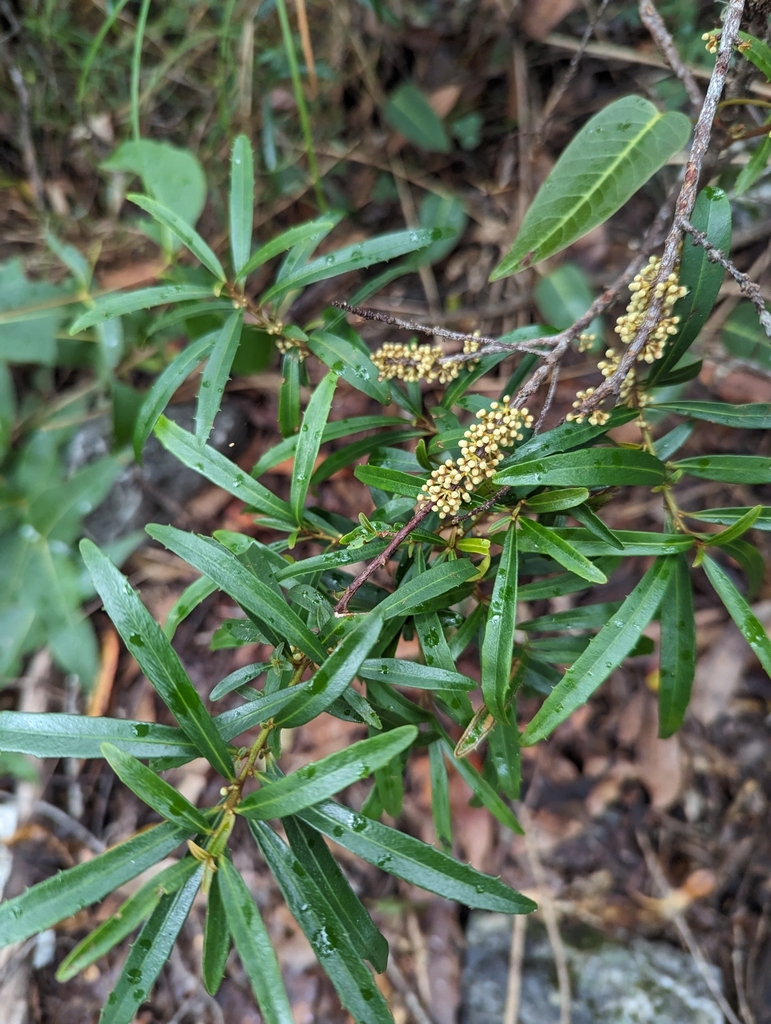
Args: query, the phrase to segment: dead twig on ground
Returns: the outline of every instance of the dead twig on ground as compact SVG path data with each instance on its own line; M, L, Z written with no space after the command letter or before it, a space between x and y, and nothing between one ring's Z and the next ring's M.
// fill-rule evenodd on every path
M694 111L700 111L704 98L691 70L682 59L666 26L652 0L640 0L639 11L641 20L651 35L658 48L675 74L681 81L687 92Z

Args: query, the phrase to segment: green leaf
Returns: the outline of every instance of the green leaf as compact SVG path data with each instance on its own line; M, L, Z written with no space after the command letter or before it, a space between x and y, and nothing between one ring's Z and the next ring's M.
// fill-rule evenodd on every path
M537 908L531 900L503 884L499 879L487 876L414 838L371 820L332 801L302 811L301 817L309 824L346 849L395 876L436 894L473 908L509 913L529 913Z
M404 420L399 417L383 416L364 416L360 417L352 417L337 421L327 422L322 437L322 443L343 438L367 430L390 426L403 426ZM293 457L298 439L296 435L284 439L267 452L260 458L251 471L251 475L256 478L288 459Z
M720 265L709 260L705 250L686 235L683 245L679 270L679 283L688 289L687 295L676 303L673 313L680 318L678 333L665 352L664 357L656 362L648 374L646 383L649 387L666 378L675 368L698 335L706 322L716 301L724 276L724 270ZM691 218L693 226L704 233L711 244L726 253L730 252L731 236L731 208L727 195L720 189L709 186L701 190L697 198Z
M554 530L543 526L535 521L520 516L519 523L523 536L528 539L536 551L553 559L569 571L593 583L602 584L606 582L608 577L574 547Z
M0 460L3 460L10 446L12 432L16 415L16 398L12 375L5 362L0 361Z
M681 423L666 434L654 442L654 454L663 462L668 461L688 440L695 429L696 425L693 421L688 421L684 423Z
M427 667L456 673L456 657L454 657L437 613L433 612L428 614L415 616L413 620ZM440 690L437 694L437 698L443 701L448 712L458 724L465 725L473 715L473 709L469 699L457 690Z
M138 758L187 756L191 759L197 755L197 749L179 728L142 722L58 713L32 713L5 711L0 713L0 750L24 753L39 757L102 758L101 744L107 741Z
M163 895L176 892L200 866L192 857L185 857L159 872L126 900L114 914L100 924L67 955L56 970L56 977L59 982L66 982L105 954L127 936L152 913Z
M282 358L282 378L278 398L278 424L282 437L286 438L295 434L299 428L301 411L300 378L301 370L301 362L298 350L292 350L285 353Z
M376 927L329 850L322 836L299 818L289 816L282 821L291 849L318 889L331 911L342 925L346 935L350 937L360 956L369 960L379 974L386 970L388 958L388 943Z
M196 223L204 207L206 198L206 179L199 161L189 149L183 149L164 142L147 139L123 142L101 165L101 170L116 171L128 171L140 176L146 192L192 225Z
M58 873L45 881L27 889L18 896L0 903L0 945L4 946L23 941L96 902L168 855L190 836L190 830L167 822L142 832L90 860Z
M582 504L572 509L572 516L585 527L587 531L606 545L619 550L623 550L623 545L615 532L610 530L606 525L587 504Z
M539 312L545 321L559 331L567 329L589 309L595 296L585 272L578 264L567 261L538 280L535 287L535 299ZM602 335L602 320L595 320L587 329L587 333L594 333L601 343Z
M209 596L216 591L217 585L202 575L186 588L168 612L163 628L164 633L170 641L172 641L177 628L182 621Z
M361 954L314 881L294 854L268 825L252 821L250 829L273 876L276 880L290 911L306 936L325 972L334 985L343 1006L358 1024L393 1024L393 1018L370 973L361 961Z
M92 307L78 317L72 324L69 330L69 335L75 335L88 328L119 316L173 302L181 302L217 296L214 287L189 284L170 284L140 289L126 293L116 293L96 299Z
M417 437L423 439L424 431L420 429L407 427L401 430L389 431L382 431L375 435L357 440L332 453L324 459L320 466L315 470L311 479L312 486L316 487L339 470L353 465L360 456L374 452L384 447L392 447Z
M150 214L156 221L171 231L188 249L210 273L223 283L226 281L226 274L216 254L187 221L177 214L152 198L135 193L127 193L126 199Z
M518 447L515 458L518 462L537 455L540 458L585 446L595 439L604 436L610 430L628 423L640 414L637 410L624 407L617 407L611 412L609 420L603 425L594 425L586 421L580 424L573 422L565 422L550 430L533 436ZM509 463L504 462L504 468Z
M436 740L428 745L431 789L431 800L432 814L436 836L441 848L449 854L452 850L452 826L448 777L441 740Z
M726 542L721 545L723 552L728 555L738 563L747 578L747 600L754 600L764 581L767 565L765 559L754 545L742 539Z
M152 986L166 963L198 891L204 867L200 867L176 893L164 894L131 948L116 986L108 997L100 1018L100 1024L132 1024L139 1007L147 998Z
M140 463L144 445L172 396L200 362L207 358L214 346L218 333L214 332L205 335L189 345L171 362L159 376L144 398L135 423L133 435L133 445L135 457Z
M248 612L263 620L278 634L318 663L327 661L327 653L317 638L295 613L269 585L258 579L225 547L212 539L181 531L169 526L149 525L146 530L151 536L208 577L235 600Z
M578 606L565 611L544 615L533 619L518 622L518 628L527 632L551 632L571 630L593 630L602 628L621 606L621 601Z
M80 545L80 551L107 612L130 651L147 677L197 749L221 775L228 779L234 779L232 760L226 746L170 643L126 579L105 555L91 541L83 540Z
M368 560L375 557L382 552L388 542L384 540L376 540L358 547L337 548L320 555L307 558L287 565L276 572L276 581L283 582L307 575L341 566Z
M431 243L455 234L451 229L432 228L407 230L393 233L350 245L309 262L277 282L260 297L259 304L263 305L285 295L288 291L303 288L310 284L356 270L364 269L375 263L387 261L396 257L425 248Z
M766 672L771 677L771 641L765 629L753 612L746 600L739 592L723 569L711 557L705 556L702 564L709 580L728 612Z
M627 96L610 104L588 121L565 149L528 210L512 249L494 271L490 279L495 280L520 271L560 251L609 218L672 156L686 144L690 133L690 122L683 114L672 111L661 113L648 101L638 96Z
M258 248L238 273L237 281L241 281L271 259L298 244L310 240L316 242L335 227L337 220L326 215L321 217L314 221L291 228L281 233L268 242Z
M746 532L753 527L760 516L763 508L759 505L750 509L734 523L726 529L709 537L707 543L711 545L724 546L733 542L739 538Z
M568 528L550 528L550 532L566 541L583 555L590 557L619 554L621 544L625 556L641 556L666 555L688 550L693 547L694 541L693 537L683 534L670 534L641 531L614 531L613 540L609 542L597 537L595 533L586 529ZM529 552L539 550L530 542L529 535L523 532L518 540L521 552ZM526 584L530 589L534 584ZM532 598L533 591L529 589Z
M755 147L748 162L741 170L734 185L733 193L734 197L738 198L751 188L765 170L771 155L771 133L763 138L759 145ZM769 125L768 118L764 124Z
M533 486L575 486L577 482L586 487L596 487L632 485L655 486L663 481L665 473L664 465L657 459L643 451L618 448L592 448L564 454L559 454L514 464L498 471L493 479L494 484L520 487Z
M414 662L391 658L368 659L363 662L357 673L362 679L385 681L393 685L428 690L459 690L466 691L476 688L477 684L473 679L455 672Z
M294 526L288 504L276 496L226 457L210 446L198 444L193 435L162 415L156 425L155 432L161 444L185 465L201 473L212 483L231 494L259 512L287 522L288 529Z
M741 30L738 34L741 41L750 45L740 51L742 55L758 68L765 76L771 82L771 49L766 43L754 36Z
M571 509L585 501L590 496L588 489L581 487L574 487L557 490L545 491L528 497L526 501L527 507L538 514L541 514Z
M248 262L252 238L254 207L254 161L251 143L247 135L241 134L236 137L232 148L229 205L229 218L231 251L234 271L238 280Z
M522 738L522 745L531 745L548 735L578 707L587 701L597 688L623 660L636 645L643 630L656 612L675 569L675 559L667 557L657 559L622 605L618 612L591 641L588 646L562 677L528 726Z
M472 791L472 792L499 822L517 834L523 834L523 829L514 815L495 790L467 760L455 757L452 744L445 734L442 740L445 754L452 765L458 772Z
M732 483L762 484L771 482L771 458L756 456L728 455L708 455L679 460L670 464L671 468L699 478Z
M495 576L494 588L490 599L481 651L481 688L484 702L497 720L506 720L506 703L511 679L513 650L516 616L518 561L518 538L515 524L510 522L503 544L503 549Z
M397 591L388 596L375 609L387 620L396 616L419 613L422 605L457 588L477 574L476 567L467 559L459 559L434 565L399 587ZM455 603L450 600L449 604Z
M243 311L238 310L229 317L218 335L201 378L201 382L197 401L195 421L195 437L200 446L208 441L214 420L220 408L226 385L229 379L235 354L240 342L243 323Z
M293 728L307 723L327 709L333 701L342 696L357 673L361 664L378 639L383 626L383 614L377 608L365 616L344 638L332 654L325 658L302 691L297 691L295 700L291 701L282 712L274 717L275 722L285 728Z
M238 813L255 820L265 820L292 815L329 797L387 764L391 759L411 745L417 735L416 726L407 725L356 743L317 762L312 762L289 775L270 782L263 781L262 787L245 798L238 806Z
M720 508L695 512L688 512L684 513L689 518L718 524L731 525L740 521L749 513L754 511L754 507L739 507L735 508ZM761 512L752 524L754 529L765 531L771 531L771 506L761 506Z
M316 357L330 369L339 374L353 387L386 406L390 400L390 390L387 383L379 380L379 371L369 357L349 341L339 335L326 330L316 330L311 333L306 344Z
M727 403L692 401L677 401L673 402L654 403L649 408L670 411L699 420L721 424L742 429L771 429L771 403L752 403L735 405Z
M249 980L266 1024L294 1024L294 1020L276 957L266 929L258 910L240 874L228 859L224 856L219 859L220 890L229 926L237 951Z
M209 696L210 700L215 701L228 694L244 686L271 668L271 662L262 662L244 666L231 673L219 682L212 690Z
M511 714L512 724L497 722L488 735L488 760L494 769L497 782L496 788L510 800L519 799L521 784L521 754L519 742L519 732L516 722L516 712Z
M684 555L679 555L674 558L675 566L669 584L662 599L661 614L660 668L658 694L659 722L659 738L667 738L680 728L690 698L696 663L696 638L692 590L688 564Z
M219 870L213 875L209 892L204 930L201 966L201 975L207 992L211 995L216 995L223 978L231 943L226 913L220 889L221 883Z
M172 786L135 758L109 742L104 742L102 746L102 753L122 782L145 803L163 817L181 826L197 832L211 832L210 824L200 811Z
M296 450L291 480L290 497L290 507L296 523L301 525L305 502L324 430L330 411L339 375L331 370L315 387L304 415Z
M383 115L388 124L408 140L420 148L432 152L450 153L451 143L441 120L436 114L421 91L413 83L404 83L395 89L390 95L383 109Z
M397 470L367 465L354 466L354 476L368 486L384 490L389 493L403 494L416 499L425 493L422 490L423 479Z

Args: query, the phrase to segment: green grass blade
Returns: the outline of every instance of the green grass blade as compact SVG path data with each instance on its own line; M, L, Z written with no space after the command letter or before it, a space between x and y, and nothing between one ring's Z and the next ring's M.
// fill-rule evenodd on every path
M324 430L329 414L338 380L338 374L331 370L316 386L304 414L296 449L290 488L290 508L297 524L302 524L304 506Z
M515 524L511 522L507 531L490 601L481 651L481 688L484 701L491 713L499 720L506 720L505 706L510 684L516 615L518 559L518 539Z
M709 580L728 612L766 672L771 677L771 641L765 629L755 615L747 602L739 592L723 569L712 559L705 555L702 564Z
M176 213L150 197L135 193L128 193L126 199L150 214L157 222L171 231L213 276L223 283L226 281L226 274L217 256L209 246L190 224Z
M201 378L200 388L198 394L195 421L195 437L200 446L208 441L214 420L220 408L226 385L229 379L232 365L241 337L243 322L243 312L239 310L233 313L228 319L218 335Z
M188 284L170 284L150 287L129 292L112 294L96 299L92 307L78 317L72 324L69 330L70 335L75 335L88 328L119 316L169 303L185 302L196 299L215 298L214 286L203 286Z
M231 158L231 172L229 202L229 219L231 251L235 276L239 279L249 259L253 229L255 180L253 150L247 135L241 134L234 141Z
M554 531L534 521L521 517L519 523L522 533L540 554L550 557L568 570L592 583L602 584L608 581L606 575L568 542Z
M688 564L684 555L677 555L674 560L676 564L668 587L662 600L661 613L660 665L658 695L659 723L659 736L666 739L680 728L690 699L696 664L696 640L692 590Z

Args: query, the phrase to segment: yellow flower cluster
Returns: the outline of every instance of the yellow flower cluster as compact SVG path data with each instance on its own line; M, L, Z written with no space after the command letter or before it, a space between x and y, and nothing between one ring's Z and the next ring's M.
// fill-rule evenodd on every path
M717 53L720 39L720 33L717 29L703 33L701 38L705 43L705 48L707 52L713 55Z
M522 428L532 426L533 418L526 408L518 409L510 407L510 399L507 395L500 403L494 401L488 410L480 410L477 414L478 421L471 424L460 442L461 456L458 460L448 459L434 470L422 489L426 496L423 500L429 502L442 519L449 515L456 515L464 501L470 500L472 492L485 480L493 476L496 468L504 457L503 448L511 447L515 441L523 439Z
M276 346L280 353L284 355L292 351L296 351L300 360L303 361L311 354L309 349L302 340L292 338L284 336L280 336L276 338Z
M651 364L663 356L668 338L676 334L679 317L671 315L675 303L686 294L687 289L679 285L677 273L671 273L666 281L654 285L661 263L661 257L651 256L646 267L636 275L629 287L631 298L624 315L617 319L615 330L623 344L630 344L637 335L653 297L663 299L660 317L638 357L638 361ZM605 378L611 377L618 369L622 355L610 347L605 353L605 358L598 363L598 368ZM619 400L624 401L629 397L636 380L635 368L631 367L621 386ZM597 408L587 418L592 425L601 425L608 421L609 414ZM593 387L577 393L573 408L577 409L595 392ZM582 423L585 417L581 412L569 413L566 420Z
M444 351L440 346L434 346L413 341L409 344L395 343L386 343L372 355L372 360L378 369L381 380L400 379L410 383L424 380L444 385L457 378L463 365L471 370L478 362L474 360L465 362L456 361L443 363ZM463 353L467 355L477 352L480 343L470 337L464 342Z

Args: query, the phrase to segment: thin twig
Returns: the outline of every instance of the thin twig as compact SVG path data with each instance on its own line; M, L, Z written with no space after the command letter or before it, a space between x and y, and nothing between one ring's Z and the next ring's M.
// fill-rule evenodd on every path
M526 915L518 915L514 917L510 952L506 999L502 1024L517 1024L521 997L522 979L522 965L524 957L526 932L528 919Z
M389 960L386 971L389 979L400 994L408 1011L416 1024L435 1024L432 1019L423 1007L418 997L411 989L404 976L392 956Z
M651 35L658 48L675 74L681 81L687 92L694 111L700 110L703 102L703 96L691 70L683 61L665 24L652 0L639 0L639 11L641 20Z
M724 19L719 51L704 103L694 130L694 137L681 188L676 202L674 222L667 236L657 278L653 285L653 296L636 336L621 357L617 370L593 391L578 409L584 416L596 408L607 398L618 395L622 385L660 319L664 295L656 295L656 285L667 281L678 263L683 232L680 221L690 218L695 202L699 178L709 144L716 111L724 86L733 50L737 40L745 0L730 0Z
M537 421L534 427L534 435L539 432L552 405L555 397L559 376L560 364L555 364L552 369L547 395Z
M747 274L738 270L734 263L719 249L711 245L704 233L696 229L686 217L680 217L679 222L681 229L693 237L695 243L704 248L709 261L720 264L736 281L741 291L752 303L756 310L760 323L768 337L771 338L771 315L766 308L760 288Z

